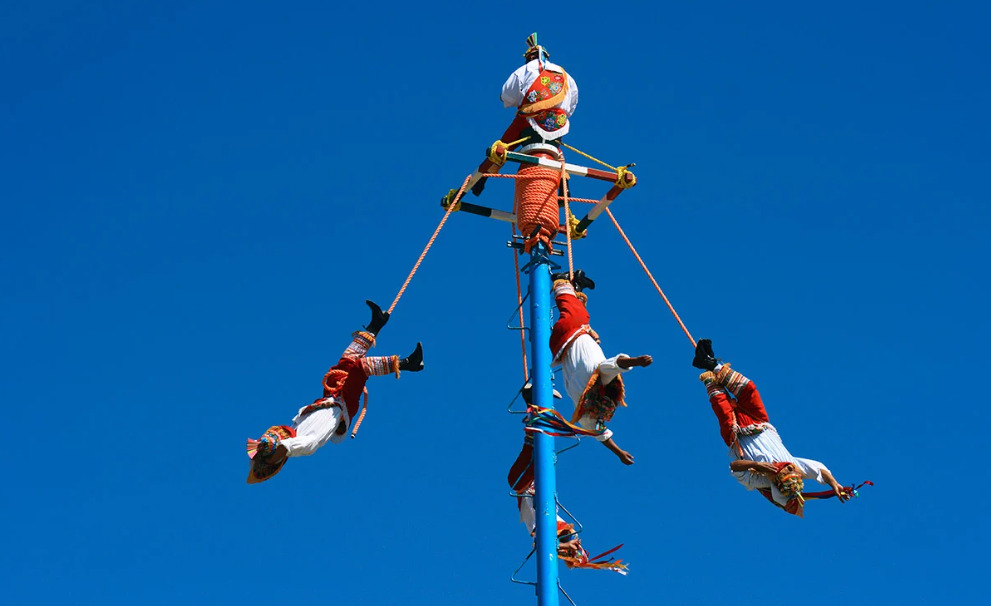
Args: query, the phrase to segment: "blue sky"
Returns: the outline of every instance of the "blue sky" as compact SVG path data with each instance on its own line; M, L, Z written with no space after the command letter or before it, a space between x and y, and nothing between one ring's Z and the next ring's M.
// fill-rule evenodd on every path
M595 554L621 542L631 575L562 570L562 583L579 604L757 604L795 594L806 604L971 603L980 600L987 522L977 513L987 497L986 426L977 396L986 375L989 168L988 9L978 3L845 3L828 7L694 3L429 5L221 2L23 2L0 10L0 192L5 218L0 223L0 398L7 427L0 569L5 594L17 604L231 604L270 599L281 590L306 603L532 604L532 591L508 580L531 546L503 480L522 440L519 419L505 412L522 380L518 336L506 329L516 298L508 225L468 215L452 216L380 337L377 352L406 354L419 339L425 346L426 372L370 380L371 407L358 438L291 462L273 482L247 487L244 442L319 395L320 377L367 318L366 297L388 306L442 215L437 199L464 178L512 117L497 96L534 30L582 91L567 142L614 165L636 162L639 185L613 205L617 217L692 332L759 384L773 421L793 454L824 461L841 482L875 481L856 502L811 503L804 521L785 515L736 484L685 338L613 227L603 218L575 248L576 263L598 282L589 308L607 353L652 354L656 363L627 376L628 404L612 423L618 443L637 457L629 468L591 440L559 457L558 496L585 526L584 543ZM479 202L508 210L512 185L492 182ZM574 195L598 198L605 188L582 181Z

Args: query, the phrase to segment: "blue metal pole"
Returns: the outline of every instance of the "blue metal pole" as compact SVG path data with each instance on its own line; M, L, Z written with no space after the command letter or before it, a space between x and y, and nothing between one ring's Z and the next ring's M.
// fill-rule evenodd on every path
M556 492L554 437L538 432L535 436L533 453L535 477L536 542L535 553L537 569L537 586L538 606L558 606L558 580ZM531 250L530 293L530 344L532 365L533 401L538 407L554 408L551 365L551 353L549 347L551 331L550 271L549 250L541 242Z

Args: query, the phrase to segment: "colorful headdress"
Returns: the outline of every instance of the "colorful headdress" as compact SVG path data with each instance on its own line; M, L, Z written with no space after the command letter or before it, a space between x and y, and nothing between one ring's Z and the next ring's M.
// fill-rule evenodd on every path
M792 464L789 462L779 462L774 465L779 471L773 480L780 493L788 499L784 508L787 512L802 517L802 513L805 500L802 495L802 491L804 487L804 482L801 474L794 470L785 470Z
M542 62L549 57L549 52L537 43L537 34L535 31L526 39L527 49L524 55L524 59L529 59L534 55Z
M284 448L281 452L277 448L281 440L296 436L296 431L291 427L283 425L270 427L258 440L248 439L246 445L247 453L252 462L247 479L247 483L258 483L269 479L278 473L286 462L288 457Z
M779 462L774 464L778 471L774 479L775 483L782 495L790 499L796 496L800 496L804 486L804 482L801 474L793 470L786 470L786 468L792 464L789 462Z
M594 557L590 557L588 552L584 549L573 526L558 518L558 557L570 568L601 569L610 570L626 576L628 569L628 565L613 557L605 558L622 547L622 544Z

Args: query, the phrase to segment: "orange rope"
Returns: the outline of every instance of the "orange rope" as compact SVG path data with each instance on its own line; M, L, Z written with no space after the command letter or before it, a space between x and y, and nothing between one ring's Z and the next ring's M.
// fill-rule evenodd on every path
M569 275L569 281L574 280L574 271L572 249L571 227L570 220L571 215L568 198L568 189L565 156L561 153L561 173L560 182L562 187L565 216L565 231L567 244Z
M560 213L557 201L557 193L560 177L558 171L538 165L526 165L519 167L518 176L531 178L530 182L516 182L514 196L517 209L517 224L525 238L524 245L524 253L529 253L532 246L539 242L544 243L552 251L552 241L560 226Z
M620 226L609 208L604 209L629 247L664 301L682 329L694 347L696 346L696 342L658 284L627 236Z
M445 214L419 257L388 310L389 315L392 313L413 277L451 213L456 209L468 183L472 177L469 174L465 179L456 196L449 205Z
M520 326L520 335L523 367L524 373L524 383L529 382L528 367L524 329L524 317L522 307L522 296L519 261L519 250L514 247L514 261L516 281L518 296L518 311ZM511 225L513 238L515 238L516 234L516 227L515 223Z
M364 404L356 422L355 423L351 435L351 439L355 438L357 432L364 418L367 411L368 399L368 392L367 388L363 388Z

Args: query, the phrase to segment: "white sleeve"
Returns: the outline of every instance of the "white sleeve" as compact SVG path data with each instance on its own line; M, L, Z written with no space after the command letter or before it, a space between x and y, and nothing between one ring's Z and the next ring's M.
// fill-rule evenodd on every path
M808 479L813 479L821 484L825 484L822 475L823 470L830 471L822 463L814 460L795 457L794 456L792 462L801 469L803 478Z
M617 362L620 357L630 357L623 353L621 353L616 356L607 359L600 363L598 368L603 386L610 383L621 373L626 373L629 369L625 369L618 366Z
M573 114L577 106L579 96L577 84L575 80L568 74L568 81L569 91L563 109L565 109L569 117Z
M329 441L334 441L335 433L342 421L341 408L332 407L316 410L302 417L296 424L297 436L280 441L287 448L289 457L308 456L313 454ZM344 437L338 435L338 444Z
M530 494L520 498L520 520L526 527L529 533L534 534L536 515L533 503L534 496Z
M503 85L500 97L505 107L518 107L522 104L524 97L524 93L523 86L525 65L512 73Z
M771 485L771 481L765 474L752 472L752 471L747 470L745 471L730 471L736 479L749 490L764 488L769 488Z

